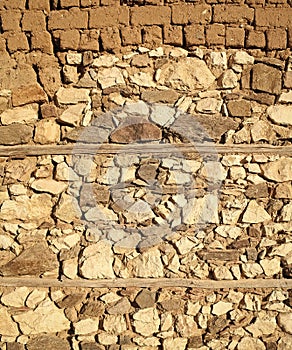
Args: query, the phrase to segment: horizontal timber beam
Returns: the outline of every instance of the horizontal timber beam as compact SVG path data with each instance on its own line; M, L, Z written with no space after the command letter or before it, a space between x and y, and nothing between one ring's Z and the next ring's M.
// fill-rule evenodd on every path
M160 154L167 154L179 152L194 153L198 153L202 155L223 154L265 154L292 155L292 145L286 146L275 146L263 144L254 144L228 145L208 143L196 144L158 144L152 143L130 144L81 144L54 145L34 145L12 146L0 146L0 157L20 158L28 156L55 155L86 154L115 154L119 152L123 152L137 154L141 153Z
M222 281L202 280L178 278L136 278L122 279L124 278L112 279L86 280L82 279L71 280L67 279L60 281L56 279L48 278L13 277L0 277L0 287L19 287L23 286L30 287L61 287L59 288L65 287L96 288L125 288L129 287L146 288L158 288L177 287L215 290L216 289L233 289L242 288L246 289L261 288L275 288L292 289L292 279L248 279L242 280Z

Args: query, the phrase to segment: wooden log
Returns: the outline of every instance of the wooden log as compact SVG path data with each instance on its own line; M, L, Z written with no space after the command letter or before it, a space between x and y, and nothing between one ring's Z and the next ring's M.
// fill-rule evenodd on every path
M275 288L292 289L292 279L249 279L221 281L206 280L175 278L133 278L125 279L121 278L113 279L86 280L80 279L71 280L67 279L61 281L56 279L48 278L15 277L14 277L2 277L0 280L0 287L20 287L22 286L38 288L47 287L65 287L96 288L125 288L129 287L146 288L155 288L178 287L204 289L209 289L213 290L218 289L231 289L242 288L246 289L261 288Z
M203 155L230 154L276 154L290 156L292 155L292 146L279 146L252 144L232 145L227 145L207 143L199 144L156 144L150 143L121 145L123 144L81 144L54 145L34 145L12 146L0 146L0 157L21 158L28 156L55 155L84 154L115 154L118 152L124 152L136 154L142 153L157 154L186 153L195 153Z

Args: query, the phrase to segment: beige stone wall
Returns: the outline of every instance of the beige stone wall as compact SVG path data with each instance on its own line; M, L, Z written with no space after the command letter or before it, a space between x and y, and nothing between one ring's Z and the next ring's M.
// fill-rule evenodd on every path
M292 57L290 52L292 32L292 11L290 1L183 2L179 1L134 1L128 2L85 0L3 0L0 5L0 348L4 350L69 349L93 350L216 349L290 349L292 344L291 291L289 281L292 275L292 154ZM188 143L188 149L179 148Z

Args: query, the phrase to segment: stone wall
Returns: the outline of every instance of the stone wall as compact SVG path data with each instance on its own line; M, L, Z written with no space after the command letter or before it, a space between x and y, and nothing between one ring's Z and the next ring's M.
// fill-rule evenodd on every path
M145 350L202 349L290 349L292 344L291 285L286 280L292 277L292 158L291 153L292 127L292 57L290 52L292 33L292 2L283 0L218 2L212 0L207 2L84 0L3 0L0 4L0 308L0 347L4 350L18 349ZM108 280L117 282L123 287L93 288L89 284ZM182 281L196 281L206 288L185 287ZM155 280L157 285L146 288L143 278ZM182 283L168 287L165 279Z

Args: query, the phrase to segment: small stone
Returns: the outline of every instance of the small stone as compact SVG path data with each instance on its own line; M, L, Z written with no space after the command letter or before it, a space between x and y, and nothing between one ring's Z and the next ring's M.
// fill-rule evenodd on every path
M176 320L175 326L176 330L181 337L184 337L189 338L194 335L194 334L197 329L197 324L194 319L194 317L186 315L177 315Z
M37 350L41 349L52 350L70 350L70 346L68 342L68 341L57 336L51 335L40 335L35 338L30 340L29 340L26 346L28 350Z
M152 121L158 125L163 126L170 125L174 120L174 118L176 111L175 109L168 106L160 105L153 105L151 109L152 109L152 111L150 117L151 121Z
M53 333L60 332L64 330L68 330L70 327L70 323L65 316L62 310L56 307L54 303L50 299L46 299L38 305L36 309L13 316L20 328L23 334L28 335L32 335L42 333Z
M249 349L258 350L265 350L266 348L263 342L259 339L247 337L243 337L238 344L237 349L240 350L251 350Z
M236 64L244 65L253 64L254 62L254 57L250 55L244 51L237 51L233 57L233 62Z
M274 198L281 198L292 199L292 188L291 184L287 182L288 183L282 183L278 184L275 190L274 196L276 197Z
M12 90L12 103L14 107L23 105L31 103L40 103L47 102L47 96L46 94L39 84L35 83L37 84L34 84L23 86L18 87Z
M253 336L255 338L259 337L263 335L269 335L274 334L275 330L277 326L275 318L267 316L263 318L259 317L258 317L254 323L249 326L245 327Z
M0 307L0 332L1 336L16 337L20 334L19 333L17 325L11 318L6 308L2 307Z
M252 200L248 205L244 213L242 220L242 222L249 223L257 223L264 222L270 220L271 220L271 216L267 213L265 209L258 204L255 200Z
M225 314L231 310L233 309L233 307L232 303L231 303L220 301L216 303L215 303L212 308L212 314L217 315L221 315Z
M37 276L45 272L50 271L55 269L59 266L56 255L49 249L45 243L38 243L33 246L24 250L21 254L10 261L6 264L0 267L0 271L1 275L6 276L36 275Z
M114 305L107 308L107 312L110 314L114 315L123 314L129 313L131 309L131 305L128 299L126 298L122 298Z
M77 67L76 66L64 65L62 71L64 79L64 82L69 84L72 83L77 83L79 78L79 73L78 75Z
M19 124L10 124L12 125L4 126L0 126L0 144L3 145L15 145L28 143L32 138L33 134L33 128L30 126Z
M276 258L272 259L264 259L260 261L260 264L263 269L266 276L271 277L281 272L281 262L279 258Z
M130 82L139 86L144 87L155 87L155 84L153 80L153 76L152 76L148 73L143 72L139 72L129 77Z
M82 63L82 54L80 53L67 53L66 58L68 64L74 65L78 65Z
M111 334L115 334L114 335L122 333L127 330L127 325L125 319L126 318L122 315L105 315L104 318L103 323L103 327L105 331Z
M85 104L75 104L77 105L70 106L59 116L58 120L63 123L67 125L74 126L79 126L81 123L83 116L83 112L85 108Z
M274 122L281 125L292 125L292 106L290 105L274 105L269 107L268 106L267 112L270 119Z
M104 345L108 345L117 344L118 340L118 337L115 335L110 334L103 332L105 333L99 333L98 336L99 343ZM113 350L117 350L119 349L119 345L117 345L118 348L116 349L111 347L108 349ZM101 349L99 347L95 349L97 350ZM92 350L94 350L93 348Z
M104 278L115 278L115 275L113 271L113 253L110 245L105 241L101 241L97 243L89 246L85 248L81 256L80 261L80 272L82 276L89 279Z
M280 182L291 181L292 179L292 158L281 158L281 159L261 165L261 168L263 172L264 177L270 180L272 180L276 182Z
M260 63L257 64L253 66L252 75L252 89L267 92L273 94L280 94L281 91L282 77L281 71L273 67Z
M292 334L292 314L290 313L284 313L280 312L277 318L277 321L279 325L283 330L284 331L290 334Z
M228 110L228 111L232 117L247 117L251 116L251 103L248 101L244 100L240 100L238 101L230 101L227 106Z
M229 69L230 70L227 70L219 77L218 82L220 87L227 89L231 89L236 87L238 83L238 78L236 74L235 74L233 70Z
M257 263L251 262L246 263L242 264L242 270L244 275L249 278L253 278L263 273L263 270L261 266Z
M118 68L114 67L112 68L107 68L98 70L97 77L98 82L101 86L102 90L113 86L120 85L125 85L125 81L121 72Z
M146 308L150 308L154 306L155 304L155 297L156 299L155 293L150 291L146 289L143 289L137 296L135 299L135 303L142 309Z
M37 123L35 131L35 135L34 139L36 143L44 144L51 143L55 143L59 141L60 141L60 126L56 123L54 119L43 119Z
M92 63L92 67L98 67L96 68L103 67L109 68L115 65L119 60L119 58L111 55L102 55L94 59Z
M144 336L150 336L159 331L160 321L158 313L156 309L152 308L147 308L145 309L140 310L133 315L135 331L140 334Z
M290 92L284 92L280 95L279 102L282 103L291 103L292 101L292 90L288 91Z
M56 96L57 100L59 104L66 104L64 105L71 104L76 104L84 102L87 103L90 101L90 90L86 89L76 88L71 87L67 88L62 87L57 91Z
M55 216L61 220L70 223L74 221L79 219L81 217L82 213L79 207L79 205L77 199L65 193L62 193L61 198L60 198L55 210Z
M256 142L263 140L270 141L272 141L275 137L275 132L274 132L271 124L265 121L261 120L252 125L251 130L251 136L253 141Z
M45 192L50 193L54 195L60 194L60 193L64 192L67 187L67 184L50 179L39 179L32 182L31 187L32 188L37 191L40 192Z
M185 350L188 342L188 339L184 338L168 338L163 340L163 350Z
M222 101L218 100L215 98L204 98L197 102L196 108L197 112L209 114L215 114L221 111Z
M287 204L282 208L280 215L280 221L289 222L291 222L292 220L292 202L291 202Z
M2 304L3 304L6 306L19 307L23 307L26 299L27 298L29 293L30 293L29 289L26 287L18 287L20 288L15 288L15 290L7 294L2 295L1 300Z
M182 255L189 253L195 245L193 241L186 237L182 237L179 241L175 242L175 245L178 250L179 254L183 254Z
M97 332L99 328L99 320L98 318L90 319L89 318L87 319L81 320L74 324L74 330L76 335L81 335L93 333Z
M5 111L0 115L1 121L3 125L9 125L14 123L18 123L25 124L34 123L38 118L38 112L39 106L36 104L31 104L25 106L17 107L10 109L8 109Z
M214 267L213 274L215 279L218 280L233 280L233 276L229 269L225 266L219 266L215 268Z
M129 262L131 266L132 264L134 276L137 277L162 277L164 276L163 265L161 259L160 253L158 249L152 249L148 251L139 255L139 256Z

